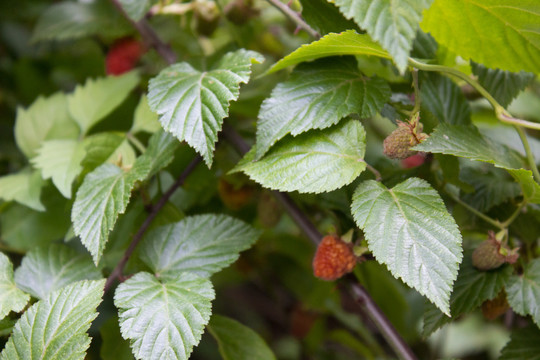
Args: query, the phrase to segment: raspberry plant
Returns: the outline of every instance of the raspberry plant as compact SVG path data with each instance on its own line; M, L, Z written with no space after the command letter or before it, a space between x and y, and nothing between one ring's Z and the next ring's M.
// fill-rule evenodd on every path
M0 359L313 359L402 358L540 359L540 174L538 170L540 117L540 11L536 0L331 0L189 0L85 0L0 2L0 138Z

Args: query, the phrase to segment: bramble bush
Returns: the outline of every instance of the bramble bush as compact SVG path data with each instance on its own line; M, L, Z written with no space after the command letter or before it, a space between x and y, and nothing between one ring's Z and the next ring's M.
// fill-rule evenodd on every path
M82 1L4 0L0 4L0 359L226 359L230 360L399 358L540 359L540 173L537 167L540 156L540 10L536 0L296 0L285 3L278 0L88 0Z

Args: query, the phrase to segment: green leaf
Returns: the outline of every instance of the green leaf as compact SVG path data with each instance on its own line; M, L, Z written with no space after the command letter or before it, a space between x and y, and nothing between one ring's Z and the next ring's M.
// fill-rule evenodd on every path
M379 42L385 50L391 54L397 66L401 73L405 72L407 65L409 56L416 33L419 28L419 23L422 18L422 11L430 6L433 0L334 0L334 2L345 16L350 19L354 19L374 40Z
M30 298L30 296L21 290L17 288L13 276L13 265L7 256L0 252L0 319L3 319L10 311L19 312L23 310Z
M66 96L62 93L57 93L47 98L39 97L26 109L18 108L15 126L15 138L18 146L28 159L34 157L45 140L60 139L76 139L79 135L80 131L78 126L68 113L67 100Z
M24 170L19 173L0 177L0 199L7 201L15 201L38 211L46 211L40 199L43 182L39 171L32 171Z
M540 327L540 259L534 259L527 264L522 275L515 275L510 278L505 285L506 289L508 303L515 312L524 316L531 315L534 322Z
M123 9L126 13L132 20L136 22L142 19L147 12L150 8L152 4L152 0L119 0L120 4L121 4Z
M102 343L100 351L101 360L133 360L134 358L128 341L122 338L118 321L118 317L115 316L108 319L100 328L100 334L103 342Z
M173 276L182 272L190 272L206 278L219 271L237 260L239 253L251 247L262 233L242 221L223 215L201 215L187 218L175 223L159 227L149 233L141 245L141 258L158 276Z
M130 25L122 16L118 11L111 6L108 1L102 0L80 2L66 1L57 3L47 8L40 17L34 29L32 41L55 40L62 40L75 39L98 34L104 36L112 38L116 38L126 34L131 30Z
M534 180L532 172L530 170L520 169L513 169L508 171L514 178L518 182L521 187L523 196L529 203L540 204L540 185Z
M351 29L357 29L356 23L343 17L336 6L326 0L300 0L302 7L302 11L301 13L306 22L316 29L321 35L324 35L332 32L337 33Z
M49 246L32 249L23 259L21 265L15 272L15 281L18 287L39 299L44 299L52 292L74 282L82 280L97 280L102 278L102 274L96 268L88 255L82 254L73 249L61 244L50 244Z
M7 317L1 320L0 321L0 337L6 337L10 336L16 323L16 320Z
M215 294L210 281L190 273L182 273L176 276L161 280L148 273L140 272L118 286L114 299L115 304L119 309L119 319L122 335L126 339L130 339L132 351L136 358L148 360L159 359L176 359L187 360L194 346L198 344L205 327L211 316L211 302L214 298Z
M538 340L540 337L540 330L534 326L528 326L528 327L512 331L510 340L502 350L499 360L520 360L524 359L531 360L540 360L540 343Z
M515 169L523 167L523 163L520 157L516 152L501 144L499 144L481 134L475 126L452 125L445 123L441 123L430 136L427 140L417 145L413 149L415 150L434 153L438 153L457 156L490 163L498 167L509 169Z
M135 134L139 132L144 132L153 133L160 129L161 127L159 123L157 114L151 111L150 107L149 107L147 98L144 94L140 100L135 111L134 118L134 122L130 131L131 133Z
M467 183L466 183L459 178L460 168L459 158L449 155L435 154L435 158L440 166L445 182L454 185L458 187L466 192L470 192L474 191L474 187Z
M274 143L290 133L295 136L312 129L323 129L336 124L344 117L353 113L357 113L363 118L368 118L374 115L390 98L390 88L384 80L377 78L366 78L359 70L353 58L331 58L319 60L313 63L300 65L293 72L289 80L279 84L272 92L271 96L262 103L257 126L257 159L263 156Z
M472 264L472 252L466 252L458 274L450 300L450 309L453 319L472 311L481 305L484 301L493 299L499 294L512 272L512 268L508 266L492 271L478 271ZM452 320L434 306L429 304L424 314L423 336L426 337L439 328Z
M17 323L11 336L0 356L0 360L31 359L64 360L83 360L91 340L86 332L97 315L96 308L101 302L105 280L93 281L86 280L71 284L48 295L46 299L40 300L27 310Z
M68 106L70 114L79 125L84 135L94 125L110 113L123 102L139 82L139 76L136 71L132 71L120 76L111 76L103 78L93 79L88 79L84 85L80 85L76 87L74 92L68 96Z
M428 73L426 72L421 74L420 80L420 84L422 105L430 111L441 124L442 122L459 125L467 125L471 123L470 114L470 108L469 104L458 85L448 78L436 73Z
M303 45L299 48L279 61L270 68L268 74L302 62L309 61L325 57L347 55L370 55L384 58L391 59L390 55L376 43L366 34L359 34L353 30L349 30L339 34L331 33L312 43Z
M256 148L254 148L244 157L233 171L243 171L253 180L268 188L284 191L298 191L304 193L316 193L332 191L350 183L367 167L363 159L365 152L365 131L360 122L354 120L342 121L342 122L331 128L323 130L314 130L300 135L294 138L290 137L285 138L277 144L260 160L254 161Z
M524 0L517 2L513 0L491 0L487 1L465 0L448 1L444 0L435 0L430 9L425 12L423 21L421 25L424 31L431 33L437 41L465 59L471 59L488 67L517 72L522 70L531 72L540 73L540 30L537 25L540 21L540 11L537 0Z
M220 354L224 360L250 360L254 359L261 360L275 360L276 358L268 346L260 336L256 332L237 321L230 318L218 315L213 315L209 324L208 329L212 336L217 340Z
M81 162L85 155L84 144L75 140L50 140L43 143L37 156L32 159L32 163L36 168L41 170L43 179L47 179L52 178L52 181L65 198L71 198L72 187L72 183L75 178L82 170Z
M161 130L152 135L149 141L148 147L145 152L135 163L132 171L136 171L147 172L142 178L146 178L152 176L172 162L174 158L174 153L179 144L177 140L170 134Z
M84 144L86 155L82 163L83 167L88 171L92 171L99 166L107 162L116 164L121 162L123 166L129 167L135 162L136 156L135 152L129 143L124 133L109 132L95 134L89 137L84 140Z
M471 61L472 73L477 76L479 82L503 107L507 107L518 94L535 79L535 75L534 74L521 71L518 73L514 73L497 69L490 69L480 64Z
M159 120L164 129L171 133L181 141L185 141L201 154L209 167L212 163L213 153L217 139L217 134L221 129L223 118L227 117L230 101L238 99L240 84L249 82L252 63L262 62L264 58L258 53L242 49L225 55L213 70L201 72L184 62L172 65L165 69L156 77L150 80L149 87L148 101L151 109L159 115Z
M461 238L458 228L439 195L426 181L416 178L410 178L390 189L375 181L366 181L360 184L354 193L351 207L353 216L357 224L364 232L370 249L378 261L387 265L392 274L420 292L445 313L450 314L449 299L462 257Z
M75 234L80 237L82 243L91 253L96 264L99 262L110 232L113 228L119 214L125 213L135 182L145 178L148 170L141 170L125 171L113 164L103 164L86 176L76 195L72 210L71 217Z

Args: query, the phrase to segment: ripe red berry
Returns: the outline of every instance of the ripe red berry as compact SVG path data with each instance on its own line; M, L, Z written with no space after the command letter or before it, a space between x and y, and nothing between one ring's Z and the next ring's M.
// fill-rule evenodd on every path
M352 271L357 261L356 257L352 250L352 245L346 243L336 236L329 235L324 237L318 246L313 262L314 275L320 279L330 281L335 280Z
M404 169L408 169L412 168L417 167L423 164L425 160L425 156L422 152L417 154L413 155L401 160L401 164Z
M106 73L109 75L119 75L129 71L134 68L137 62L144 52L145 50L143 45L138 41L132 38L125 38L117 41L112 45L106 57Z

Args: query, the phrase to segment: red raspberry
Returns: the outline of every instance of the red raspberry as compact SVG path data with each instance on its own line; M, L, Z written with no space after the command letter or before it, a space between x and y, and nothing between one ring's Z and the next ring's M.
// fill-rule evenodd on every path
M145 50L143 44L132 38L123 38L114 43L109 50L106 57L106 73L109 75L120 75L133 69Z
M425 160L425 155L421 153L420 153L413 155L401 160L401 165L404 169L408 169L412 168L417 167L423 164Z
M335 280L352 271L356 264L357 260L352 250L352 245L346 243L336 236L329 235L324 237L318 247L313 262L314 275L320 279L330 281Z

